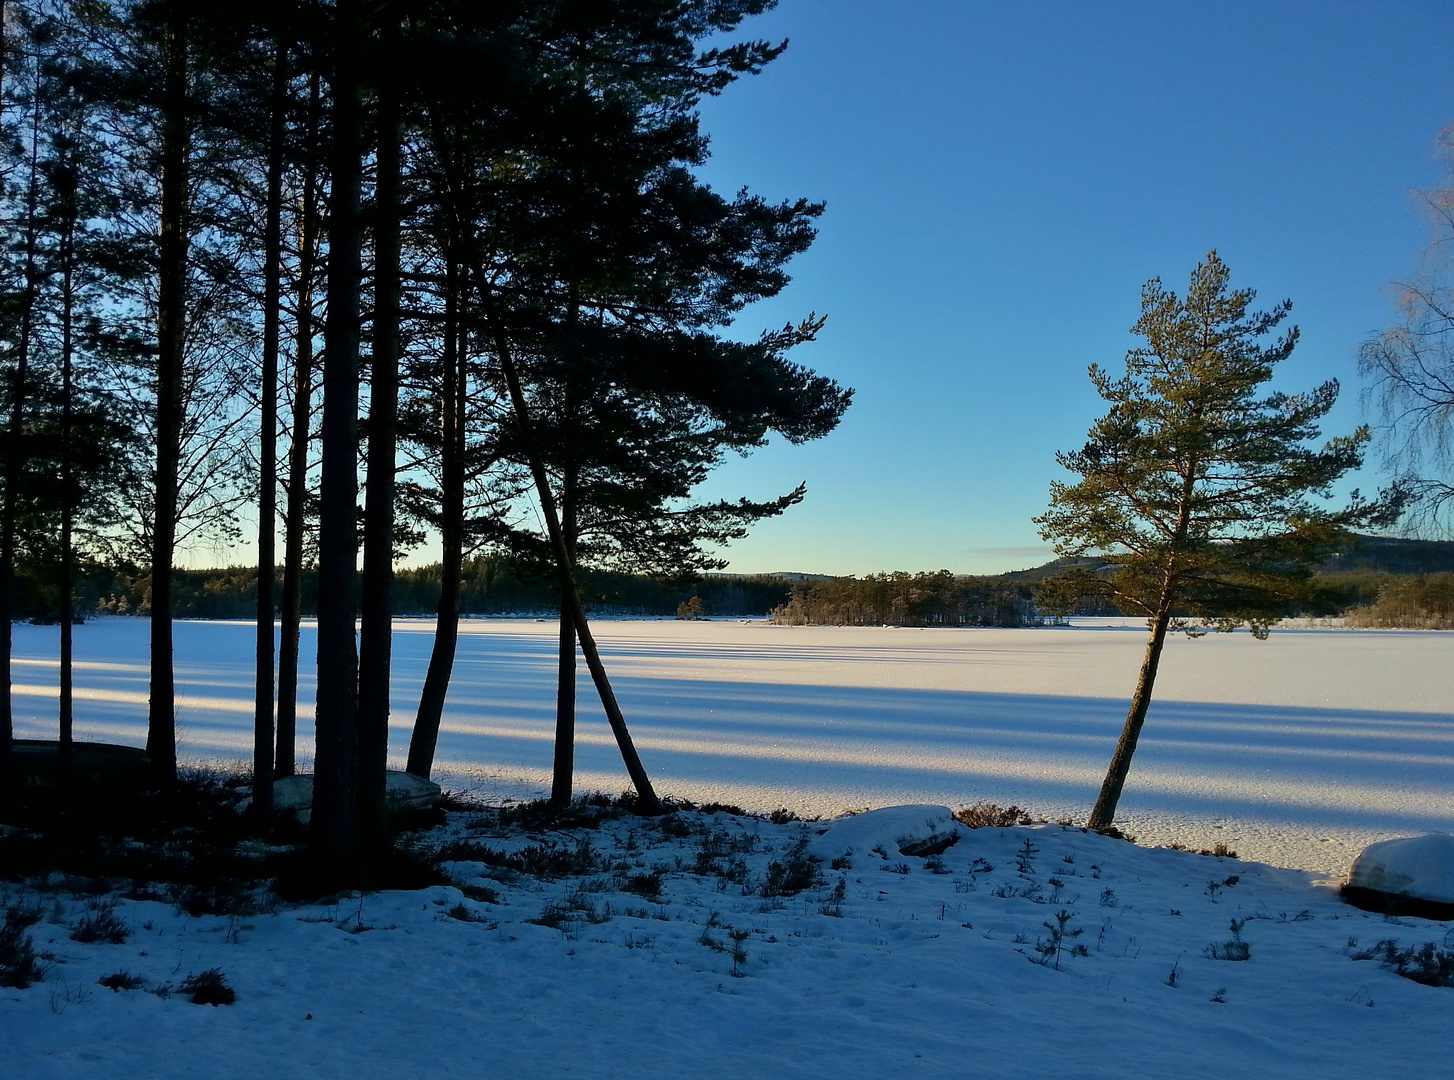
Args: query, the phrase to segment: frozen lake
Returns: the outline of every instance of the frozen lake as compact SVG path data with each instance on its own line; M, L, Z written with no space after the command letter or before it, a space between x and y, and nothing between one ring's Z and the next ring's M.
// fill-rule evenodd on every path
M1047 818L1085 818L1121 727L1144 647L1143 626L1102 619L1065 629L1001 630L776 627L757 622L602 621L596 625L600 646L646 768L663 794L830 816L851 808L907 803L1013 802ZM1262 643L1244 633L1169 640L1153 702L1117 821L1144 843L1226 844L1246 858L1338 874L1368 841L1436 829L1454 831L1454 714L1449 695L1454 633L1284 629ZM440 740L438 780L491 798L536 797L548 789L554 721L555 624L525 619L465 621ZM241 622L186 622L176 628L179 748L184 761L229 764L246 760L251 743L253 625ZM148 624L142 619L109 618L76 628L77 737L143 744L145 735ZM57 629L16 625L14 680L17 737L55 738ZM391 757L400 768L432 640L432 620L397 621ZM577 754L578 789L622 790L628 781L582 663ZM299 762L311 757L311 672L305 671L300 705ZM302 654L313 654L313 627L306 626Z

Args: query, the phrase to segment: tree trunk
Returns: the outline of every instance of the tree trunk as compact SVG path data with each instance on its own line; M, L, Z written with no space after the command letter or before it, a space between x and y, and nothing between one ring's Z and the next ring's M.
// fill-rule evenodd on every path
M520 377L509 344L496 319L489 317L490 329L517 423L526 449L539 503L554 551L563 594L586 662L631 779L637 790L639 810L645 814L659 814L663 809L638 755L598 651L583 608L574 576L573 560L567 547L544 464L534 443L533 431ZM472 267L479 285L480 300L488 312L489 285L480 266Z
M359 714L360 825L366 840L376 845L385 834L385 798L390 704L391 622L393 543L398 395L400 277L400 128L396 85L386 75L380 87L378 103L378 141L374 245L375 281L372 372L370 393L360 639Z
M13 721L11 695L12 623L14 616L14 567L18 513L18 490L26 470L28 458L24 425L28 393L30 353L34 327L34 309L41 276L37 264L37 218L39 187L38 152L40 141L37 97L32 122L24 243L24 278L7 437L5 443L4 492L0 507L0 658L5 678L4 694L0 694L0 799L10 794L13 782Z
M358 366L361 263L360 187L362 170L358 65L360 21L358 0L340 0L337 10L332 95L333 121L328 229L329 245L328 308L325 329L318 589L318 650L314 794L310 825L313 842L326 853L347 856L359 850L356 611Z
M560 612L557 705L557 716L554 749L552 786L550 800L556 806L564 807L570 803L573 795L574 743L576 697L576 634L568 597L563 592Z
M277 465L277 401L281 307L281 212L287 82L287 47L280 36L275 48L268 156L264 256L265 261L262 392L261 396L255 716L252 811L263 822L271 817L274 773L274 601Z
M560 615L556 731L555 735L551 803L563 807L570 803L573 792L574 743L576 696L576 636L568 595L562 590ZM564 468L560 503L563 533L568 554L574 562L576 551L576 471L573 462L568 460ZM570 387L567 381L567 439L572 421Z
M60 608L58 736L59 740L59 775L62 786L68 785L72 777L73 751L73 532L74 512L79 500L73 488L74 477L72 444L75 272L75 236L78 210L75 172L62 169L57 171L57 201L60 206L59 254L62 272L61 289L61 359L60 480L62 492L58 584Z
M446 263L446 312L441 404L441 492L440 525L442 546L440 595L433 647L411 739L407 768L410 773L426 778L430 777L444 705L457 646L464 529L465 368L460 327L459 268L452 251Z
M1170 605L1163 604L1154 617L1143 663L1124 728L1109 766L1100 794L1087 823L1090 828L1107 828L1112 824L1118 803L1148 710L1170 617Z
M161 205L158 278L155 502L151 558L151 678L146 749L157 781L167 787L176 781L175 713L172 626L172 564L175 543L178 474L182 420L182 375L184 336L187 235L186 211L188 194L187 31L185 15L174 10L167 31L161 157Z
M319 227L316 158L313 152L319 126L319 81L315 72L310 79L309 125L303 136L307 149L302 180L303 193L299 237L299 259L296 295L295 359L284 534L284 571L281 600L278 678L276 777L293 776L296 765L296 718L304 529L307 498L308 449L310 440L314 323L312 318L316 247Z

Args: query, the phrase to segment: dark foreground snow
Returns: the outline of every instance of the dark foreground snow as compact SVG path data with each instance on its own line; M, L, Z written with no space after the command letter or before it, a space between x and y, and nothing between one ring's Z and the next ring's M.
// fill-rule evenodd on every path
M163 901L119 901L116 911L131 929L125 944L78 944L66 930L98 900L9 888L6 904L43 905L47 917L32 929L37 948L54 954L46 980L24 990L0 990L0 1075L17 1080L455 1076L515 1078L764 1077L1344 1077L1445 1075L1454 1056L1454 990L1419 985L1354 954L1381 941L1454 943L1451 924L1381 918L1346 906L1304 872L1131 844L1055 825L967 831L938 860L855 850L841 870L820 863L821 882L791 896L762 895L804 867L793 852L832 844L816 826L692 812L652 822L622 817L597 829L528 833L499 829L490 814L457 813L426 842L471 841L447 867L457 884L232 917L188 917ZM570 853L588 872L549 880L486 864L535 845ZM238 993L235 1005L211 1008L153 991L216 967ZM123 970L142 979L143 989L112 992L96 980ZM1059 971L1046 949L1065 912Z

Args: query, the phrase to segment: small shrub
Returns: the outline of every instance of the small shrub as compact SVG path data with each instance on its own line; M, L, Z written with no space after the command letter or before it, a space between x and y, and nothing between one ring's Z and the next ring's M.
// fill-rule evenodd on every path
M598 829L602 821L621 816L620 811L608 796L579 797L564 805L555 803L548 799L540 799L500 808L496 815L496 823L501 826L529 829Z
M1231 939L1222 943L1209 946L1205 954L1210 958L1231 961L1245 961L1250 959L1251 944L1242 939L1241 932L1246 920L1233 919L1230 923Z
M720 813L732 816L747 816L746 811L737 805L714 802L710 802L701 806L699 812L705 815Z
M223 973L217 967L195 975L190 976L181 983L179 990L192 1004L218 1006L234 1004L237 996L235 990L229 986Z
M130 927L116 912L114 904L104 904L95 908L70 927L70 939L82 943L96 943L123 944L131 933Z
M456 888L467 898L483 903L496 904L500 902L500 892L492 887L467 884L457 884Z
M649 872L626 875L620 883L620 890L647 898L658 898L662 892L663 874L662 870L654 870Z
M120 971L109 975L103 976L98 980L98 984L117 992L124 990L137 990L143 988L144 980L140 977L124 971Z
M487 918L475 912L461 902L451 907L446 913L449 917L462 922L473 923L490 923Z
M1031 837L1026 836L1016 854L1018 871L1022 874L1033 873L1035 856L1039 853L1039 849L1034 844Z
M1217 892L1223 888L1235 887L1240 882L1240 876L1234 875L1220 881L1209 881L1206 888L1207 895L1215 902Z
M1034 961L1053 968L1058 971L1062 954L1067 952L1075 956L1089 956L1089 952L1084 945L1068 945L1069 941L1083 934L1083 929L1068 929L1068 925L1075 916L1067 910L1062 909L1054 917L1054 923L1048 922L1041 923L1049 932L1049 938L1038 940L1035 947L1040 959Z
M731 973L733 977L743 977L743 973L740 969L748 957L744 944L751 934L750 930L734 929L728 930L728 935L733 943L731 949L732 969Z
M1440 947L1431 941L1419 947L1402 948L1393 939L1384 939L1370 949L1353 954L1353 960L1377 959L1383 967L1394 970L1400 976L1422 984L1431 986L1454 987L1454 948ZM1350 939L1350 948L1356 944L1356 939Z
M793 811L780 807L770 813L768 820L774 824L781 825L788 824L800 820L799 815Z
M770 863L766 879L761 888L762 897L791 896L818 885L823 881L819 862L805 854L808 841L806 835L794 845L785 860Z
M496 849L474 841L456 841L442 847L437 854L441 861L476 861L492 867L502 868L547 881L570 876L578 876L594 872L600 865L599 857L587 840L573 846L546 844L533 844L514 852Z
M23 989L43 979L44 969L35 953L32 939L25 931L40 918L40 911L12 907L6 910L4 922L0 926L0 987Z
M553 901L546 904L538 917L527 921L539 925L568 932L572 924L587 923L594 925L607 922L611 917L608 907L606 914L599 913L594 904L582 893L578 891L559 901Z
M664 836L679 839L691 836L695 831L691 823L671 812L656 819L649 827L653 827Z
M819 909L822 915L842 918L842 905L847 895L847 889L846 876L840 876L830 897L830 903Z
M1032 824L1033 820L1030 815L1016 806L1001 807L991 802L980 802L953 812L955 819L971 829L986 828L1002 828Z

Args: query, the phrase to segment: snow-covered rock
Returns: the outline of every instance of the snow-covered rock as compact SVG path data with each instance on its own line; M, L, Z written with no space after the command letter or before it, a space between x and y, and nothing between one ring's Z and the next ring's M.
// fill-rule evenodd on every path
M386 804L389 811L423 808L437 804L442 794L440 785L406 772L390 771L386 774ZM302 817L310 811L313 795L313 776L306 773L276 780L273 789L274 808L276 812L298 813ZM249 798L238 805L238 812L245 811L250 802Z
M806 853L825 861L854 854L865 855L880 847L886 857L900 854L927 855L941 851L956 842L967 829L955 820L949 807L930 805L907 805L874 810L835 820L809 844Z
M1398 838L1371 844L1362 851L1353 864L1348 884L1351 888L1446 904L1454 904L1454 834L1432 832L1421 836Z

